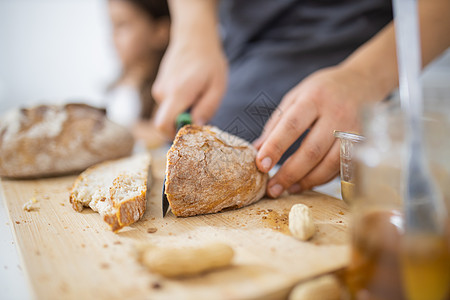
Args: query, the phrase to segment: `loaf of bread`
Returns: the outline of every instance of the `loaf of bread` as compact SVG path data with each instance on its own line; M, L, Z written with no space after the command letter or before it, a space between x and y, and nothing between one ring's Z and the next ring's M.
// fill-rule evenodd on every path
M59 175L77 172L102 161L119 158L130 155L134 145L134 139L128 130L108 120L104 110L82 104L69 104L65 105L43 105L25 109L12 110L0 119L0 176L15 178L41 177Z
M144 214L146 207L146 196L152 180L150 168L151 156L147 152L129 157L116 160L108 161L98 164L89 168L79 175L74 184L70 194L70 202L74 210L81 212L84 207L89 207L100 214L109 225L114 232L139 220Z
M174 142L167 155L165 191L172 211L176 216L192 216L201 214L214 213L227 209L235 209L248 205L261 199L265 192L268 176L258 170L255 163L256 149L245 140L222 131L215 127L188 125L179 130Z

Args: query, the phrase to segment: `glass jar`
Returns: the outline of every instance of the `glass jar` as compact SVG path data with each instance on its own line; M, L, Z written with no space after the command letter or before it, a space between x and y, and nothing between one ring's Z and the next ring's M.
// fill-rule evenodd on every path
M350 205L354 196L354 178L355 180L354 171L354 158L353 160L355 146L360 142L364 141L364 137L360 135L354 133L339 131L334 131L334 136L339 139L340 143L340 170L341 192L342 199L348 204Z
M438 237L438 243L424 239L412 243L405 237L404 211L402 194L404 181L402 169L406 151L404 140L405 132L404 120L399 109L390 103L366 111L364 115L363 134L366 138L365 142L359 145L355 152L355 194L352 206L353 213L352 236L352 253L351 260L345 279L351 299L447 299L450 279L450 223L447 218L447 233ZM449 116L431 112L424 117L424 141L428 162L436 182L445 199L447 212L450 207L450 125ZM413 265L411 261L416 262L423 258L421 266Z

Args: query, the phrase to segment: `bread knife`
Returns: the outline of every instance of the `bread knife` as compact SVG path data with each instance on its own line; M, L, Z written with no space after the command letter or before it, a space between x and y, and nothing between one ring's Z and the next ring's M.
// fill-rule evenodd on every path
M189 110L185 112L184 112L179 115L178 116L176 122L176 130L177 132L184 126L192 123L192 119ZM165 192L166 175L164 178L162 190L162 209L163 217L165 217L170 205Z

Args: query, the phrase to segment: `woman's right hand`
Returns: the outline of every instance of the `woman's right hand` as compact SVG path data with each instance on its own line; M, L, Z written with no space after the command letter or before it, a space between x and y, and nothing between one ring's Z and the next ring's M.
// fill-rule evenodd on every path
M186 0L178 1L170 1L173 22L172 26L171 41L161 64L157 78L153 86L152 93L155 100L160 104L154 120L156 127L168 136L173 136L175 132L175 122L178 115L190 108L194 124L204 124L211 119L218 107L225 91L228 66L222 48L217 29L216 11L214 6L206 6L209 1ZM187 5L191 3L184 11L182 5ZM191 4L204 5L199 7ZM176 15L180 15L179 20Z

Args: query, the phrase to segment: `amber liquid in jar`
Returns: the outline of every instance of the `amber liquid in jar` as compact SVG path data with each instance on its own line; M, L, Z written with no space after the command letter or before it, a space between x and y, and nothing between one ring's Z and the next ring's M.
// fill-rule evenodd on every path
M355 187L355 184L353 183L342 180L341 181L341 194L342 198L347 204L351 204L353 200Z
M428 235L407 236L402 243L403 247L401 254L405 292L409 300L434 300L449 299L450 295L450 257L448 240L444 236L432 235Z
M348 268L345 277L345 281L352 299L368 299L399 300L406 299L403 290L400 256L399 255L401 244L400 238L402 234L402 226L403 218L400 212L394 210L392 211L374 211L361 216L354 225L354 233L352 245L352 254L350 266Z
M345 276L345 282L349 290L352 299L376 300L380 299L387 300L393 299L424 300L439 300L450 299L450 236L421 235L405 236L403 229L403 215L398 211L373 211L362 216L355 224L352 248L352 259Z

